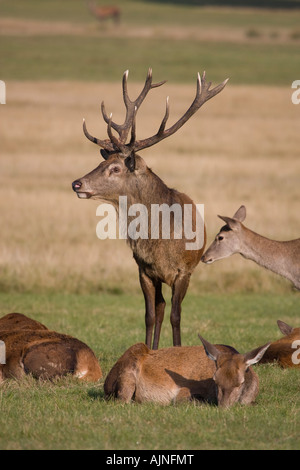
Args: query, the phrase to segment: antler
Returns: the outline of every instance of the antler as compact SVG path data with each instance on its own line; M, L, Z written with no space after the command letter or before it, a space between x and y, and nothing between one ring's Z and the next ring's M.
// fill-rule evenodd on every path
M104 102L102 102L101 107L102 114L105 121L108 124L119 133L121 143L125 144L127 139L130 128L132 127L134 122L136 113L139 108L150 90L150 89L158 87L164 84L167 81L162 81L156 84L152 84L152 70L153 69L149 68L146 80L143 89L135 101L131 101L128 94L127 85L128 75L129 71L127 70L123 75L123 81L122 85L123 89L123 98L126 109L126 115L124 123L121 126L112 121L110 124L110 119L107 115L105 109Z
M199 72L197 79L197 91L194 101L184 115L174 124L169 129L165 129L169 114L169 100L167 97L166 106L166 110L158 131L154 136L141 140L136 140L135 129L135 121L137 112L151 88L159 87L167 81L162 81L152 85L152 69L149 69L143 89L135 101L131 101L129 97L127 88L128 70L124 73L122 86L123 88L123 98L126 109L126 114L124 123L120 125L112 121L112 115L108 116L105 109L104 102L102 102L101 107L102 114L104 119L107 124L107 130L109 139L103 140L97 139L88 133L84 119L83 126L84 132L87 138L109 152L120 152L125 156L153 145L168 137L173 134L184 125L191 116L207 101L222 91L226 84L228 79L210 90L211 82L206 83L204 71L201 79ZM129 143L126 143L130 129L131 129L131 138ZM113 135L112 128L119 134L119 139Z
M206 83L205 76L205 72L204 72L201 79L199 72L197 78L197 90L195 98L193 102L189 108L183 116L174 124L170 128L165 130L166 123L168 119L169 115L169 102L167 98L165 115L162 121L159 129L157 133L153 136L146 139L135 142L134 146L134 150L137 151L151 146L170 136L180 129L201 106L207 101L222 91L229 79L224 80L223 82L211 90L210 91L211 82Z

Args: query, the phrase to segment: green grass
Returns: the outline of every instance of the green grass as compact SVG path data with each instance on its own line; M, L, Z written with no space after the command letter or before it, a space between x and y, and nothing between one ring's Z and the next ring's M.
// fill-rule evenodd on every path
M283 370L274 365L256 365L255 369L260 379L260 392L255 405L247 407L237 405L226 411L213 406L190 403L166 406L151 404L134 404L124 405L115 401L105 402L103 394L103 380L98 384L80 384L68 378L52 383L39 383L28 377L24 382L8 381L0 389L0 449L77 449L134 450L249 449L298 449L300 444L300 400L299 391L300 379L298 370ZM21 311L53 328L76 336L89 344L98 356L105 376L117 358L132 344L144 340L143 295L70 295L0 294L1 312ZM213 295L186 295L182 318L183 344L197 344L198 331L210 341L230 344L243 352L281 336L275 323L278 318L294 325L298 320L299 298L296 294L274 296L261 294L221 296ZM171 341L171 329L167 313L162 334L161 346L169 346Z
M299 45L253 45L206 43L197 43L193 41L165 40L162 44L160 40L111 38L96 41L92 38L64 37L45 37L38 38L2 37L0 48L2 79L7 80L63 80L120 81L123 71L130 68L132 80L143 81L150 65L158 78L172 77L172 83L194 82L198 71L208 70L211 79L217 82L230 76L232 84L256 84L289 86L299 73ZM156 54L159 48L161 54Z
M233 9L228 7L237 2L224 1L225 8L202 6L206 3L201 1L171 2L122 0L122 26L126 34L114 37L114 24L105 24L102 37L97 22L90 16L82 0L1 0L0 5L0 19L12 18L53 23L52 35L27 33L21 36L16 28L0 38L0 79L7 81L7 104L1 111L9 111L9 81L67 80L120 82L123 71L129 67L132 81L144 80L149 65L154 69L154 80L168 79L173 83L194 81L197 72L206 69L210 79L217 82L229 76L232 84L280 85L290 88L292 82L299 77L299 10ZM237 406L225 411L212 406L189 403L162 407L154 404L124 405L114 401L106 402L103 395L103 380L97 385L80 384L68 378L52 383L39 383L28 377L23 382L7 381L0 389L0 449L86 449L127 450L254 449L300 449L300 424L299 370L283 370L273 365L254 366L260 378L260 393L254 406L247 407ZM118 358L129 346L144 339L144 308L142 294L138 289L127 292L128 279L105 288L103 292L95 293L95 283L82 290L85 294L66 293L66 283L59 286L60 292L29 285L29 277L23 276L21 264L15 263L13 276L2 272L0 299L1 315L14 311L24 313L44 323L50 328L75 336L88 344L99 358L105 376ZM276 324L277 318L299 327L299 295L288 291L275 295L267 294L257 288L257 292L228 294L198 294L195 287L187 295L183 305L182 324L182 340L185 345L198 344L198 332L210 341L230 344L243 352L280 337ZM200 40L187 33L182 40L161 36L165 28L193 28L231 31L241 33L238 40ZM86 26L86 34L55 34L56 21ZM169 319L169 301L161 337L160 347L171 346L171 329ZM151 37L130 37L129 32L136 27L155 29ZM26 243L24 231L14 228L14 220L11 216L6 219L14 237L19 236L21 246ZM235 284L237 273L227 277L228 289ZM48 142L50 154L56 149L54 139ZM29 145L22 131L23 150ZM53 272L53 278L59 279L61 272ZM37 214L28 223L34 220L40 226ZM75 287L70 268L70 283ZM166 299L170 299L170 292L166 290ZM23 185L28 176L24 172Z
M270 0L263 2L259 0L247 1L232 2L224 0L204 2L200 0L161 1L135 0L122 0L119 4L122 10L122 20L127 24L137 25L168 24L206 26L222 26L227 25L231 27L249 26L258 27L273 26L277 27L288 26L299 26L300 0L291 0L297 9L284 8L288 0ZM0 6L1 16L52 21L66 21L78 23L90 23L94 21L87 8L85 0L28 0L2 0ZM106 0L105 5L114 5L118 3L113 0ZM251 6L255 8L250 9L238 8L245 6ZM98 5L104 4L99 0L95 0ZM276 10L275 6L282 7L281 11ZM255 9L260 6L266 8ZM236 8L227 8L232 6Z
M132 78L136 80L144 80L146 71L150 65L159 77L172 77L172 82L192 82L197 71L208 70L212 79L217 81L229 76L232 84L257 84L289 86L299 75L299 46L297 36L300 14L299 9L282 11L246 9L210 8L186 4L173 5L166 2L122 1L122 29L118 37L113 37L118 28L111 23L106 23L100 28L96 20L89 14L84 3L80 0L51 1L47 0L4 0L0 5L2 17L47 21L55 27L56 22L65 21L76 26L79 23L86 26L86 33L78 35L69 32L66 36L61 32L48 35L30 33L19 36L18 27L0 38L0 67L2 80L74 80L119 81L123 71L129 68L132 72ZM189 37L189 27L207 31L223 29L229 33L237 29L244 30L245 43L238 40L234 42L226 40L226 32L223 40L206 41ZM164 37L159 29L165 27L182 28L188 33L184 38ZM157 28L158 33L145 37L130 37L130 30L138 27L142 31L143 27ZM289 41L281 40L283 29ZM257 39L252 42L253 30ZM262 40L269 37L267 44ZM276 40L270 41L273 36Z

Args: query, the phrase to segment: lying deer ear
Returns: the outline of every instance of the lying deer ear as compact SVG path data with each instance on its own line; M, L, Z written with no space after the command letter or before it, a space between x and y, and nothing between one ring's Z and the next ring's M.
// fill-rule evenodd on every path
M125 158L125 166L130 170L128 171L133 172L135 169L135 155L133 151L129 156Z
M285 335L290 335L288 334L292 333L293 327L290 326L282 321L278 320L277 323L278 326L281 332Z
M247 353L244 356L246 366L248 367L260 361L262 358L264 354L270 345L271 344L270 342L266 344Z
M208 357L213 360L216 361L220 354L219 350L212 344L205 340L199 333L198 336L202 343L204 347L204 349Z
M100 151L101 154L104 159L106 160L110 157L109 156L108 152L104 149L101 148Z

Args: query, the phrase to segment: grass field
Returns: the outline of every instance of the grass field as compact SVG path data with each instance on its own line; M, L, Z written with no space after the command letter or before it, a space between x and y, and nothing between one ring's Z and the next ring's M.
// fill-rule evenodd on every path
M282 370L272 365L254 366L260 378L260 393L255 405L248 407L236 406L227 411L206 405L184 404L170 406L146 405L125 405L115 402L106 402L103 397L102 380L96 385L80 385L70 379L61 380L54 384L37 383L29 377L24 383L8 382L0 389L0 449L72 449L135 450L264 449L298 449L299 442L299 370ZM129 345L139 341L144 334L143 307L141 296L124 294L80 295L62 293L49 295L23 294L0 294L1 308L12 306L14 310L26 309L31 312L33 317L53 327L75 335L89 344L100 359L104 375L108 372L113 363ZM212 295L189 295L185 302L185 313L183 317L183 338L185 344L197 344L197 331L212 341L225 340L245 352L269 339L277 339L280 335L275 324L275 313L279 311L286 321L293 322L298 313L299 302L296 296L285 296L265 294ZM170 345L169 325L167 321L163 328L161 346Z
M71 334L88 343L99 358L105 376L119 356L131 345L144 339L144 309L135 262L124 240L97 240L96 231L98 201L79 201L71 190L71 182L94 168L99 162L99 152L82 134L82 117L86 118L90 132L105 138L106 129L100 113L100 102L105 98L106 108L121 122L124 114L121 92L121 76L129 68L129 94L134 97L139 91L149 66L153 68L154 81L169 80L163 87L154 91L138 113L138 134L144 137L155 133L163 115L166 96L170 95L171 123L181 116L194 98L197 71L205 71L215 85L230 76L230 81L222 93L203 107L175 136L142 153L147 163L169 185L189 194L198 203L204 203L209 244L222 224L217 214L232 216L242 203L247 207L246 226L271 238L281 240L299 237L300 172L299 153L299 106L291 104L292 82L300 78L299 33L300 10L239 8L201 6L178 3L122 0L122 21L118 28L108 22L100 27L80 0L45 1L2 0L0 7L0 79L6 82L7 104L0 106L0 209L1 221L0 266L0 314L16 311L22 312L61 332ZM273 365L255 366L260 379L260 393L255 405L247 408L238 406L226 411L204 405L188 404L165 407L151 405L127 406L103 400L102 381L95 385L81 385L67 378L54 384L35 383L30 377L23 383L9 381L0 389L0 449L153 449L300 449L300 424L299 371L282 370ZM182 324L183 344L197 344L198 331L210 341L230 344L243 352L280 337L276 324L277 318L299 327L299 295L287 281L237 256L209 266L199 265L193 275L189 291L183 305ZM160 346L171 346L171 331L167 309ZM165 287L165 296L170 308L170 291Z

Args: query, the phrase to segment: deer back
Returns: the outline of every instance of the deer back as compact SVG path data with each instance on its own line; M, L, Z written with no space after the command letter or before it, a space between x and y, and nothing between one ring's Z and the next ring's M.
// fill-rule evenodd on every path
M45 330L49 329L46 326L39 322L30 318L23 314L19 313L10 313L0 318L0 331L9 330L19 329L34 330Z
M82 380L98 380L103 375L99 364L93 352L87 345L75 338L52 331L48 330L27 330L14 330L0 331L0 339L5 342L6 350L6 363L2 368L2 374L3 378L15 377L20 379L24 374L29 374L38 379L52 379L55 377L71 374L76 376Z
M276 341L272 342L270 346L266 352L261 362L262 363L268 363L277 362L281 367L286 368L300 368L300 328L293 328L281 321L279 319L277 323L279 328L283 332L284 336Z

